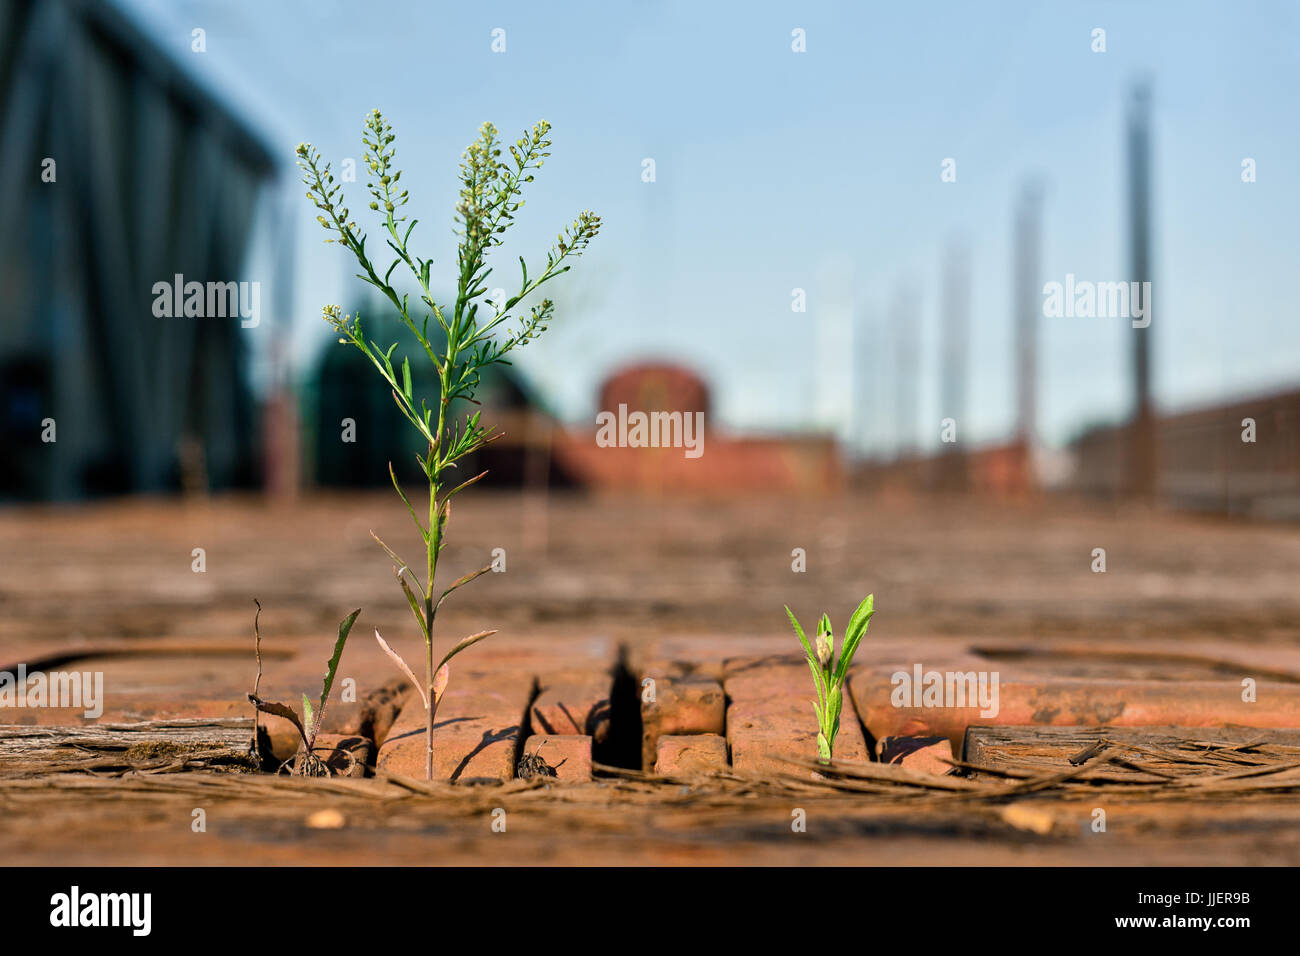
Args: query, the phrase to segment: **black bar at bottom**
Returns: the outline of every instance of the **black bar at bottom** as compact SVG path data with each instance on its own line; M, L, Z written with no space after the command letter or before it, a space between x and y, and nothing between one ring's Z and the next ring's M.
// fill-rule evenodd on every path
M799 938L876 942L891 938L912 946L965 939L1014 939L1018 930L1057 932L1074 942L1127 935L1183 941L1193 934L1226 945L1258 930L1281 932L1292 926L1295 910L1288 869L1242 868L1076 869L1064 868L732 869L728 868L478 869L344 868L38 868L0 870L4 905L0 924L6 944L43 936L190 942L208 937L222 944L275 942L370 945L387 938L478 939L503 945L531 940L555 943L697 938L766 939L784 923Z

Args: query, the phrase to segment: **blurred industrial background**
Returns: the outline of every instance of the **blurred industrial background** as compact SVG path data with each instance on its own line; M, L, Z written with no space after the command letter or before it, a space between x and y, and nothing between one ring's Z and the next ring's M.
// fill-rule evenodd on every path
M998 123L1003 139L974 136L966 125L894 191L916 199L904 230L859 243L862 233L891 231L871 180L899 175L845 150L786 149L793 166L762 168L762 149L741 131L700 133L697 103L648 91L648 135L627 142L627 116L608 135L625 154L613 172L585 97L556 84L567 50L608 35L612 14L584 7L550 33L521 5L492 12L509 28L511 69L535 79L557 122L557 160L567 171L529 214L550 221L590 204L615 224L557 296L566 333L487 381L481 398L506 434L483 461L498 487L823 495L884 489L1023 497L1067 493L1266 518L1300 518L1300 342L1290 321L1294 297L1272 265L1295 258L1298 188L1281 173L1296 134L1271 128L1221 142L1238 115L1230 96L1203 103L1179 81L1201 55L1245 84L1253 62L1270 80L1247 117L1293 115L1298 63L1278 47L1252 50L1215 8L1178 5L1173 29L1122 6L1027 8L1028 28L1007 12L972 38L961 67L980 90L974 124ZM490 70L494 23L445 9L379 8L372 20L339 6L296 13L249 4L0 0L0 425L5 449L0 500L19 502L130 494L260 489L281 497L312 488L386 486L388 460L403 471L417 451L364 360L331 344L318 308L333 299L367 315L384 342L401 332L332 249L325 255L291 163L293 142L317 136L336 163L353 154L364 103L385 100L414 168L423 152L437 150L438 168L412 183L412 193L441 176L474 129L459 114L530 115L489 81L460 96L453 80L428 111L416 108L430 67L411 60L395 25L403 22ZM804 139L816 117L789 111L823 94L853 112L908 110L899 131L967 112L970 103L939 105L914 74L887 90L839 84L839 69L800 65L847 55L832 26L859 13L836 3L806 13L766 5L709 59L691 39L673 57L704 56L688 72L715 85L709 103L742 95L723 76L753 30L770 29L769 45L747 56L805 69L789 102L757 87L771 141ZM618 408L706 413L705 452L597 447L594 412ZM1152 321L1045 317L1043 287L1069 273L1101 281L1152 282ZM1032 116L1020 88L1056 46L1070 48L1073 69L1100 70L1085 119ZM862 192L840 195L843 232L815 229L791 236L779 224L821 217L822 194L808 181L806 210L775 212L791 200L781 173L831 163L852 169ZM159 317L155 284L185 281L256 284L259 315ZM710 175L728 181L731 220L704 209L695 151L711 156L718 136L735 161ZM385 50L408 72L356 82L313 64L336 62L335 47L374 73ZM675 3L643 10L655 31L716 29ZM1187 252L1188 206L1214 202L1218 233ZM770 206L778 228L757 246L771 255L741 271L733 257L752 254L753 216ZM1252 29L1261 17L1294 38L1295 12L1280 4L1241 14ZM450 201L420 213L447 260ZM934 54L961 42L962 14L932 23ZM703 276L740 317L686 286L674 274ZM1173 40L1209 36L1222 25L1215 53L1180 52ZM614 82L618 50L603 49L587 67ZM718 262L694 261L694 234L705 229ZM936 217L932 208L960 190L977 194ZM909 258L871 255L879 243L909 248ZM325 29L337 17L360 16L355 32ZM1004 47L1047 46L1002 64ZM1239 199L1205 189L1196 176L1216 178ZM754 123L752 104L736 107L731 123ZM812 246L809 259L791 261L790 244ZM988 105L1005 94L1011 116ZM1254 298L1231 298L1246 283Z
M7 863L853 862L1295 863L1299 858L1293 760L1268 778L1247 763L1260 753L1256 731L1294 727L1300 678L1300 324L1294 320L1300 181L1300 7L1293 2L956 0L867 5L856 0L0 0L0 676L66 668L104 676L102 725L149 723L167 730L158 763L143 771L90 751L78 730L54 764L27 742L39 727L85 727L76 708L0 704L0 855ZM605 224L577 265L548 288L557 316L540 340L482 378L483 417L505 436L458 466L489 477L455 500L437 579L444 584L489 563L494 573L438 602L437 647L487 627L501 632L456 660L437 750L480 783L483 754L503 779L533 732L552 728L528 715L554 700L580 734L568 683L631 744L628 768L660 760L645 734L707 687L731 768L804 735L807 679L783 604L806 622L825 611L837 627L868 593L879 611L855 661L857 670L985 668L1002 683L1006 724L1147 724L1184 729L1187 754L1224 740L1222 775L1195 791L1138 750L1088 772L1143 771L1132 795L1104 792L1115 829L1104 839L1080 790L1055 795L1026 779L1011 785L1028 799L899 800L887 816L875 793L840 794L864 816L819 815L820 824L790 843L789 793L769 797L761 827L703 791L609 779L587 789L517 790L508 848L481 818L500 791L468 786L450 805L440 798L348 809L346 827L315 832L298 786L291 807L271 813L266 777L223 803L210 834L192 837L190 809L218 795L169 745L178 721L249 716L248 691L291 702L316 682L341 617L361 608L338 675L379 766L407 734L360 723L370 701L392 702L390 645L411 661L422 645L392 567L426 543L390 486L388 462L410 491L419 485L415 434L357 351L320 319L326 304L363 316L369 338L410 343L338 245L326 245L293 159L309 141L331 165L370 247L360 131L377 106L396 131L415 252L433 259L430 287L445 302L456 287L457 160L481 123L512 139L542 117L554 124L552 153L494 262L492 286L513 287L517 255L534 267L564 225L584 208ZM601 419L625 413L681 413L682 446L610 446ZM897 704L878 687L853 700L846 730ZM1141 318L1111 310L1110 295L1150 282ZM416 394L428 394L433 376L411 355ZM618 818L620 843L591 811Z

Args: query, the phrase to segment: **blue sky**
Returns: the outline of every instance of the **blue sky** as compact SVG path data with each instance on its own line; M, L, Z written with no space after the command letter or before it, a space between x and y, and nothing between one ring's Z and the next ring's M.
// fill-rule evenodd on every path
M592 421L596 386L618 364L651 356L683 362L708 378L722 425L749 431L825 426L867 449L886 450L896 434L892 413L898 317L891 303L906 284L917 290L921 366L916 384L922 445L937 445L939 430L939 282L949 242L962 240L971 252L971 372L963 440L992 441L1007 436L1013 423L1011 244L1012 203L1027 175L1044 181L1043 278L1127 279L1122 117L1128 88L1143 74L1153 85L1155 380L1160 405L1171 409L1300 383L1300 332L1293 289L1300 238L1300 184L1291 168L1300 152L1300 6L1288 3L683 3L302 3L237 0L114 0L253 124L286 160L281 189L267 208L289 210L300 224L291 341L299 373L330 340L318 315L322 303L354 301L361 289L336 246L327 246L290 165L295 144L308 139L332 160L360 156L359 131L366 111L381 107L398 131L398 158L420 222L416 235L450 289L455 252L451 221L459 154L486 118L511 137L543 116L554 124L555 151L499 260L512 283L515 255L540 256L558 228L584 207L602 214L606 230L555 297L561 313L545 339L525 351L520 368L567 419ZM1127 406L1130 329L1123 320L1043 318L1040 331L1041 437L1058 445L1086 423L1118 418ZM257 279L271 260L264 239L248 268ZM1258 182L1240 182L1244 157L1257 161ZM940 162L957 162L957 183L940 182ZM795 287L807 290L807 313L790 311ZM194 27L206 30L206 53L189 49ZM790 50L794 28L806 30L807 53ZM1106 29L1106 53L1090 50L1096 27ZM656 182L640 180L645 157L656 160ZM506 53L490 50L496 27L506 30ZM873 408L853 410L853 393L874 400Z

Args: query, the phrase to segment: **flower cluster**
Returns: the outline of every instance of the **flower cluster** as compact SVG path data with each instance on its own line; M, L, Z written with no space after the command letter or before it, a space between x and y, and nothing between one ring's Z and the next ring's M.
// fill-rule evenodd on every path
M300 143L296 150L298 164L304 175L302 181L307 187L307 196L325 215L318 215L317 220L326 231L336 233L337 237L325 241L355 245L357 233L357 224L349 219L350 211L341 205L341 186L336 183L329 163L321 164L320 153L309 144Z
M373 198L369 205L370 209L376 211L382 209L388 216L394 216L397 208L406 204L408 199L407 191L396 192L396 186L403 173L393 167L395 134L379 110L375 109L367 117L363 143L366 147L365 162L373 178L368 184L368 189ZM404 221L404 217L395 217L395 221Z
M336 332L341 336L339 342L343 344L355 339L359 333L359 325L355 324L351 314L343 314L341 308L335 304L328 304L322 308L322 317L330 326Z
M521 195L523 184L534 181L534 170L539 169L550 154L549 123L543 120L534 125L533 129L508 147L512 164L503 163L497 128L491 122L483 123L477 140L466 149L460 165L461 189L455 215L471 252L480 255L493 245L500 244L500 237L524 203Z

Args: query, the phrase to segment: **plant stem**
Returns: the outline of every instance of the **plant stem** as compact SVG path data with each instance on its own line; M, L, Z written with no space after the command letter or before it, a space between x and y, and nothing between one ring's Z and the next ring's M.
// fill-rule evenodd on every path
M425 595L426 688L428 704L426 735L426 777L430 782L433 778L433 739L435 710L432 631L433 625L433 588L435 575L438 544L438 531L436 511L437 483L435 478L430 477L429 521L430 539L427 548L427 576L428 584ZM428 453L431 462L434 451L432 443ZM439 436L442 429L439 423Z
M426 731L426 780L433 781L433 740L436 705L432 630L435 616L434 589L437 560L442 538L442 522L437 499L440 485L440 467L437 460L445 426L446 397L452 361L448 361L440 371L440 396L437 429L434 434L438 442L429 444L426 461L429 471L429 538L427 544L427 587L425 593L426 678L428 707Z

